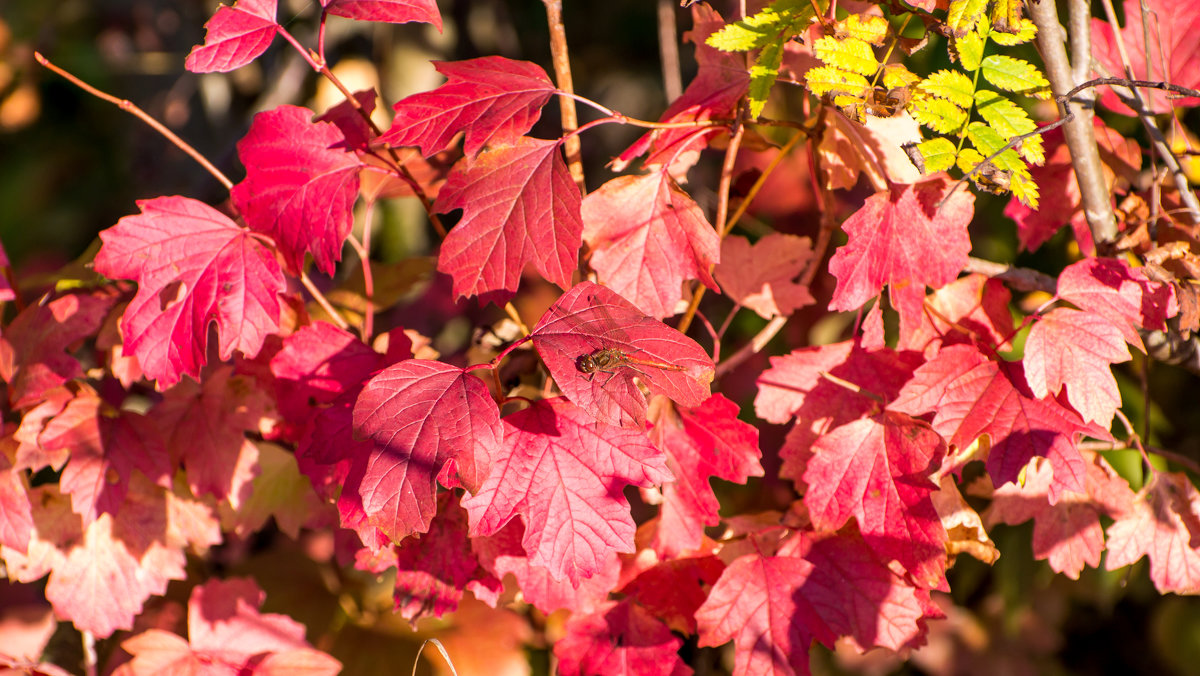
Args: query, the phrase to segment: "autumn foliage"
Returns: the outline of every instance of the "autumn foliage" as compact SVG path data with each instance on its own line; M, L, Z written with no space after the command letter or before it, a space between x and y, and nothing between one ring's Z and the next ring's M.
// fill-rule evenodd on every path
M684 674L725 654L734 674L808 674L815 645L859 655L880 647L904 660L947 626L957 557L996 563L995 526L1032 521L1031 555L1062 576L1141 565L1159 593L1200 593L1200 497L1192 481L1197 460L1154 444L1138 379L1152 360L1181 361L1200 322L1196 213L1187 183L1155 170L1167 145L1137 137L1131 104L1184 139L1175 111L1200 102L1173 92L1094 87L1113 124L1076 114L1077 127L1059 127L1065 90L1025 46L1048 29L1011 0L893 3L830 11L824 2L780 0L735 22L702 2L687 10L696 73L654 123L575 96L536 63L492 55L434 64L444 83L390 103L361 90L327 111L284 104L256 114L235 149L246 174L218 205L182 195L148 197L103 233L85 274L49 289L10 275L0 350L6 421L0 448L0 568L11 583L36 584L58 620L106 647L89 665L122 673L335 673L356 658L345 627L369 625L368 603L347 580L391 578L386 612L447 643L460 673L501 673L489 656L538 645L563 674ZM321 0L319 44L300 45L272 0L241 0L217 9L185 64L192 73L232 72L290 43L321 76L337 81L324 54L325 21L443 24L434 0ZM1124 29L1094 18L1094 56L1110 75L1196 87L1195 11L1186 0L1148 0L1161 30L1149 50L1137 2L1126 3ZM307 541L340 605L305 621L264 610L264 585L236 573L239 547L268 534ZM398 200L421 204L436 242L436 280L416 256L385 262L371 241L385 225L374 211ZM611 165L611 178L587 177L572 145L605 123L646 129ZM1007 227L1027 252L1053 241L1064 254L1040 272L971 255L985 227ZM1088 132L1114 236L1101 235L1072 141L1064 128ZM594 108L593 121L546 139L531 136L549 103L574 104ZM472 341L448 352L413 328L460 314L474 322ZM763 205L806 194L817 207L801 227ZM0 643L0 665L33 669L45 644L7 655ZM1117 470L1111 459L1128 448L1141 460ZM1133 62L1125 65L1109 45L1123 37ZM929 51L951 56L948 68L927 68ZM834 331L793 330L832 320Z

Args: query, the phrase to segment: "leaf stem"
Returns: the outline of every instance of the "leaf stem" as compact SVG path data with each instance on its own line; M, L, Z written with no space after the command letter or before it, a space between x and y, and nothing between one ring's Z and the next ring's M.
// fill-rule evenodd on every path
M336 310L320 290L319 291L306 272L300 272L300 279L301 283L323 310L330 315L331 320L342 330L349 330L349 324Z
M203 167L227 190L232 190L233 182L196 150L164 125L127 99L119 99L84 82L74 75L49 61L44 55L35 51L34 56L38 63L59 75L84 91L94 96L110 103L142 120Z

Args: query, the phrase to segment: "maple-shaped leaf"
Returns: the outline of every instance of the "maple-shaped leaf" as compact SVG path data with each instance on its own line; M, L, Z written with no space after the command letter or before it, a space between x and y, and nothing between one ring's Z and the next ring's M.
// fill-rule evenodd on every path
M591 249L590 263L605 284L635 304L647 314L659 319L676 314L676 305L682 296L681 286L685 280L698 279L714 290L718 289L708 270L720 259L720 238L698 205L664 170L638 176L622 176L607 182L583 199L582 208L585 240Z
M623 674L685 676L694 672L679 657L678 652L684 643L667 626L637 605L627 601L607 602L590 614L572 616L566 623L564 636L554 643L554 653L558 661L558 673L564 676L589 676L595 674Z
M1002 365L990 360L971 345L956 345L943 348L934 359L919 367L889 408L912 415L934 412L933 427L953 447L964 449L984 434L990 438L991 449L985 466L995 485L1018 481L1020 473L1033 457L1046 457L1053 471L1053 481L1048 490L1050 502L1055 504L1065 490L1084 492L1086 465L1077 447L1078 437L1083 433L1104 435L1103 431L1087 425L1072 411L1052 399L1037 399L1024 388L1024 377L1016 363Z
M446 461L460 459L464 462L498 445L502 432L498 409L482 381L460 368L436 361L409 359L384 369L370 380L359 395L353 413L354 426L359 435L372 441L375 445L368 457L356 459L352 475L366 514L372 524L396 542L409 535L427 530L435 512L435 479Z
M931 311L921 313L921 320L900 338L899 348L920 351L931 358L945 345L974 342L1003 351L1011 350L1011 337L1014 333L1012 314L1009 309L1011 293L1002 281L977 274L969 274L949 283L928 296L925 301Z
M305 626L286 616L259 612L265 595L251 578L235 578L225 581L215 579L193 589L188 604L188 622L189 640L160 629L151 629L124 640L120 646L133 656L129 671L135 676L148 676L165 673L237 673L274 674L301 673L314 675L339 673L343 665L332 657L312 648L305 639Z
M641 427L645 420L646 400L635 382L635 377L654 394L661 394L683 406L698 406L709 398L709 386L715 371L713 362L698 344L678 331L647 316L615 292L592 282L581 282L566 293L546 312L530 334L534 344L558 386L569 399L601 422L613 425Z
M726 566L715 554L696 555L664 561L642 572L617 591L622 594L635 600L640 605L662 620L673 630L685 634L693 634L697 630L695 613L708 597L708 588L716 583Z
M694 3L692 7L693 29L683 37L696 45L697 74L678 99L672 102L658 121L665 123L697 122L697 127L686 127L659 129L647 133L622 153L612 164L614 170L621 171L640 155L650 152L644 162L646 166L668 165L672 176L679 180L695 162L713 134L724 127L701 133L702 124L714 119L733 118L738 105L749 89L750 77L741 54L720 51L705 44L708 36L724 27L725 23L718 13L705 3Z
M1159 471L1137 495L1129 511L1115 519L1108 529L1107 571L1133 564L1144 555L1149 558L1150 578L1161 593L1193 594L1200 593L1200 549L1196 545L1200 535L1200 494L1185 474Z
M442 19L435 0L322 0L322 5L328 14L366 21L394 23L422 22L431 24L441 32L442 28Z
M38 445L47 451L66 450L70 455L60 479L60 489L71 496L73 510L81 516L85 527L103 513L116 513L124 500L132 473L135 469L164 487L169 487L173 470L165 445L153 423L144 416L128 411L115 411L91 391L85 391L70 401L62 411L45 425L38 437Z
M195 46L185 61L185 69L195 73L218 72L228 72L248 64L265 52L270 45L279 27L276 21L277 0L238 0L231 6L220 5L213 17L205 24L206 35L204 44Z
M249 497L234 510L227 501L219 503L224 528L246 538L263 528L269 518L273 518L280 531L297 540L300 536L300 529L324 514L323 504L314 491L313 484L299 469L296 455L275 444L263 441L255 443L258 472L252 481Z
M922 290L916 304L896 302L898 288L927 286L938 288L954 280L965 265L971 246L967 228L974 212L974 196L968 191L957 191L939 210L938 206L952 183L946 178L941 177L909 185L892 185L889 190L869 197L861 208L842 223L849 240L834 255L829 263L829 271L839 280L829 305L832 310L855 310L879 294L885 284L890 285L893 302L902 315L916 319L924 294Z
M395 610L412 623L425 616L439 617L456 609L468 584L472 582L499 587L501 583L481 567L478 559L472 550L468 534L467 513L460 507L458 497L450 491L439 495L437 515L431 522L428 533L419 538L407 538L396 548Z
M815 441L803 478L808 487L804 499L814 526L821 530L838 530L849 518L854 517L866 543L884 560L896 559L920 586L947 591L945 546L947 535L930 496L938 488L931 476L940 467L946 448L942 438L926 424L903 414L885 412L879 415L860 419L838 427Z
M762 476L764 471L759 461L758 430L752 426L737 419L738 406L719 394L715 394L698 407L675 410L669 405L653 406L659 413L651 416L654 426L650 433L650 440L666 454L668 467L676 479L662 486L661 522L650 545L662 558L673 558L682 552L694 549L700 544L705 526L717 525L719 503L709 483L712 477L743 484L751 476Z
M568 578L556 579L547 568L532 562L523 545L525 528L520 519L514 519L493 535L470 537L471 547L478 557L481 567L500 580L510 573L515 578L524 600L547 615L559 609L566 609L574 613L590 613L608 598L610 592L617 583L621 572L621 563L615 552L605 559L599 571L574 585ZM472 581L468 587L476 597L496 608L500 600L498 591Z
M281 106L256 114L249 130L237 145L239 157L247 170L246 178L232 188L231 197L250 229L270 235L291 270L298 273L303 269L305 253L312 254L317 269L332 275L341 256L342 247L353 226L353 207L358 194L360 162L354 153L336 147L346 143L345 135L333 123L312 121L313 111L298 106Z
M652 486L671 479L663 453L652 445L642 431L596 424L589 414L562 398L542 400L503 419L504 433L502 448L494 454L490 475L479 490L461 502L470 515L471 535L491 535L519 514L525 526L523 545L533 564L547 568L554 577L569 579L573 585L601 570L613 553L632 552L634 528L629 505L621 493L623 485Z
M23 409L43 402L48 391L84 374L78 360L65 352L74 344L97 332L116 298L108 294L68 294L49 301L28 306L6 327L0 340L0 376L8 385L8 399L14 408Z
M1145 0L1145 4L1127 1L1122 4L1125 23L1118 36L1109 22L1092 18L1092 55L1107 71L1097 76L1127 77L1122 56L1127 55L1134 79L1169 82L1187 88L1200 87L1200 46L1194 38L1200 29L1200 15L1195 4L1187 0ZM1171 112L1174 108L1200 105L1200 98L1181 98L1168 92L1151 89L1139 89L1146 112L1154 114ZM1099 101L1107 108L1122 115L1136 116L1110 89L1104 87ZM1152 21L1143 27L1143 10ZM1124 52L1117 49L1118 39L1124 44Z
M270 406L269 398L250 377L233 375L232 367L223 367L207 375L202 385L189 381L182 382L164 394L162 403L153 409L152 417L167 440L169 449L183 460L188 484L195 496L210 493L238 508L250 492L250 482L259 472L257 447L246 436L246 432L257 432Z
M546 279L566 289L575 267L583 229L580 213L581 197L558 150L559 142L522 137L507 145L490 147L472 160L458 163L439 194L433 210L442 213L463 208L463 218L442 243L437 268L453 278L453 291L458 296L489 294L508 295L516 290L524 266L532 261Z
M1153 331L1165 329L1165 320L1175 315L1179 309L1173 286L1150 280L1141 269L1131 267L1125 260L1106 258L1085 258L1065 268L1058 278L1057 295L1084 310L1108 319L1120 332L1125 341L1145 352L1145 347L1137 328Z
M813 254L809 238L774 232L752 244L741 236L726 237L721 243L721 261L714 270L714 275L720 283L723 294L767 319L777 316L788 316L797 309L815 302L807 286L794 281L811 262Z
M24 479L24 472L13 467L13 462L17 444L10 436L0 440L0 546L8 547L19 551L26 551L34 524L31 504L29 498L28 488Z
M1125 479L1121 478L1099 454L1089 456L1085 480L1086 494L1068 493L1054 505L1050 504L1047 495L1054 478L1047 462L1037 461L1027 469L1024 484L1007 484L994 491L991 504L984 515L989 525L999 522L1018 524L1030 519L1034 520L1032 544L1035 559L1046 560L1052 569L1076 580L1085 566L1098 567L1104 547L1104 537L1099 518L1102 514L1115 517L1123 516L1132 505L1133 493Z
M1065 385L1067 399L1084 420L1096 422L1107 429L1122 401L1110 365L1131 359L1119 329L1103 317L1092 313L1066 308L1055 308L1038 319L1031 328L1025 342L1023 362L1026 380L1034 396L1041 398L1057 394Z
M279 295L286 290L285 279L271 249L220 212L196 200L175 196L137 202L142 214L122 218L117 225L99 233L103 243L93 263L97 272L112 278L134 279L139 285L137 294L127 307L121 325L126 350L136 356L144 372L163 390L177 383L184 374L197 378L206 358L210 326L216 323L220 358L229 361L236 350L254 357L268 335L278 330L280 314Z
M410 96L394 104L395 115L391 127L377 140L396 146L418 146L427 158L447 148L457 134L465 132L464 149L469 157L475 157L484 146L504 146L516 143L539 119L542 108L557 89L542 68L530 62L511 60L497 55L455 62L434 62L435 69L447 77L447 82L434 90Z

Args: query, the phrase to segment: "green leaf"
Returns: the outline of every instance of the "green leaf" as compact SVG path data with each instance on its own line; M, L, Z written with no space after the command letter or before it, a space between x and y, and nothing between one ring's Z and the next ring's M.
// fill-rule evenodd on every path
M979 68L985 46L985 39L978 32L970 31L961 38L953 39L952 43L960 63L965 70L974 71Z
M806 83L813 94L820 96L831 94L841 94L865 98L865 94L870 85L866 78L859 74L841 70L830 66L820 66L808 70L805 74Z
M916 147L924 161L925 165L923 173L933 173L946 170L954 165L957 152L957 148L949 139L942 137L936 137L919 143Z
M955 38L961 38L973 29L984 14L988 4L987 0L951 0L946 21L946 26Z
M870 45L863 41L853 38L839 40L833 37L828 36L820 38L816 41L813 48L816 56L827 64L866 76L873 76L879 68L879 64Z
M1014 137L1034 131L1036 126L1023 109L1009 99L989 90L978 90L975 95L976 108L983 118L1006 142ZM1029 137L1018 146L1018 152L1030 163L1039 165L1044 163L1044 152L1040 137Z
M981 122L972 122L967 129L967 136L972 145L986 158L1000 150L1007 142L996 130ZM993 164L1000 169L1014 173L1020 173L1029 176L1027 165L1011 147L992 160Z
M932 74L917 86L918 90L928 95L949 100L959 107L965 109L969 109L973 101L974 84L963 72L948 70L941 70Z
M982 74L987 81L998 88L1011 92L1036 95L1048 89L1049 83L1036 66L1024 60L1002 55L989 55L982 60L981 64Z
M763 47L750 71L751 78L748 92L750 108L750 116L755 119L761 114L771 90L777 78L784 51L784 41L777 41Z
M958 133L967 119L967 112L948 100L940 98L926 97L915 97L909 104L908 109L911 115L920 123L939 133L947 134Z
M813 3L806 0L778 0L752 16L727 25L707 38L706 44L722 51L737 52L747 51L776 42L781 34L788 33L786 39L807 27L809 21L815 14ZM823 6L827 0L822 0L817 4Z

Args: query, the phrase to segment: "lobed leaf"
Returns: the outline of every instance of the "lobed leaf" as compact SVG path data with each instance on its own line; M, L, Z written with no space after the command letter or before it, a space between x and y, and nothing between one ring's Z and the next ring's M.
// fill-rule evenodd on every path
M442 29L442 20L435 0L323 0L322 4L328 14L359 20L376 22L397 23L420 22L432 24L440 33Z
M248 64L265 52L270 45L279 28L276 20L277 0L239 0L232 6L220 5L211 19L205 24L206 34L204 44L193 47L185 62L185 69L198 73L217 72L228 72Z

